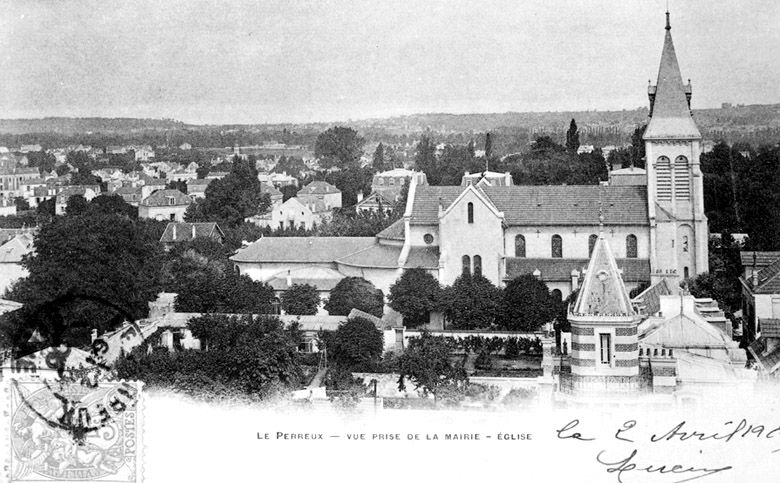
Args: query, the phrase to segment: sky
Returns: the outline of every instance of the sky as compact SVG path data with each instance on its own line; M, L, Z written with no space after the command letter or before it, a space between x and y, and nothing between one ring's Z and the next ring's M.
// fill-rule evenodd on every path
M300 1L135 0L0 0L0 119L54 116L171 118L192 123L331 122L429 112L468 113L522 111L617 110L647 106L646 88L649 78L655 83L663 40L665 0L581 0L364 1L328 0ZM693 80L693 108L719 107L722 103L780 103L780 28L780 3L775 0L670 0L672 32L683 77Z

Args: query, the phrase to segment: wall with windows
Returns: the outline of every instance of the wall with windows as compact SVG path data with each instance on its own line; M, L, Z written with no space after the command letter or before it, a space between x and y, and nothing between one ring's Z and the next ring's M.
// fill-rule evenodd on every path
M585 259L589 258L595 239L590 237L598 235L599 227L545 226L513 227L506 229L504 237L506 257L524 256L518 253L518 249L525 248L525 258L559 258L553 256L553 240L556 235L560 237L561 245L561 258L576 258ZM629 258L629 254L636 254L635 258L648 259L650 251L649 245L649 227L636 225L638 226L604 226L604 234L613 253L616 258ZM522 238L518 239L519 234Z
M497 285L501 282L501 263L504 252L502 221L495 211L478 196L474 189L469 189L446 213L440 221L439 229L440 235L440 260L443 265L443 269L440 274L440 281L446 285L452 284L456 278L463 273L464 257L468 257L469 272L474 273L475 265L488 280Z

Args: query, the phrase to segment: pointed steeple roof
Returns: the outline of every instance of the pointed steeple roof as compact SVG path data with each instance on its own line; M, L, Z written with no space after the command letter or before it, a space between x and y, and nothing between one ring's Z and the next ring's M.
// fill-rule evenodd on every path
M650 86L650 94L654 99L651 111L651 118L644 135L644 139L665 139L672 138L697 139L702 137L693 120L687 96L690 92L690 86L685 86L683 83L672 39L668 11L667 14L666 32L656 86Z
M582 286L572 311L574 316L600 316L605 317L626 316L633 317L635 313L613 254L602 232L601 232L595 244Z

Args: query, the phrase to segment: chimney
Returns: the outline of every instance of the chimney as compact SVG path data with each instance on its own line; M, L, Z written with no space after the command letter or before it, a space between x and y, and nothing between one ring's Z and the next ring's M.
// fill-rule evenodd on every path
M755 289L759 285L758 272L754 269L752 273L752 285Z
M176 229L176 225L174 222L172 230L172 240L176 241L176 233L177 235Z
M577 290L578 288L579 276L579 272L575 269L573 270L572 270L570 275L571 277L571 288L572 292Z
M194 223L190 226L192 226L192 237L193 239L196 238L196 226Z
M288 269L286 281L288 287L291 287L292 283L291 271Z
M536 278L540 280L541 278L541 272L538 268L534 270L533 275Z

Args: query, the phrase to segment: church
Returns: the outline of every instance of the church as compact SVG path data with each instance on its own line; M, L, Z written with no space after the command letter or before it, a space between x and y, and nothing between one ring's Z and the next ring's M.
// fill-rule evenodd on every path
M703 181L700 167L701 135L691 114L691 81L684 85L672 39L668 12L656 85L648 86L650 117L644 136L647 169L631 168L611 172L609 181L599 185L559 186L515 186L507 176L498 173L466 174L460 186L433 186L411 182L404 217L373 238L263 238L238 251L232 258L237 270L257 280L273 282L282 289L293 283L308 283L331 288L344 276L362 276L387 293L391 284L408 268L423 268L445 285L450 285L463 273L480 274L499 286L522 274L534 274L562 299L578 288L600 235L609 245L628 291L644 282L654 284L664 281L671 287L708 270L708 228L703 203Z

